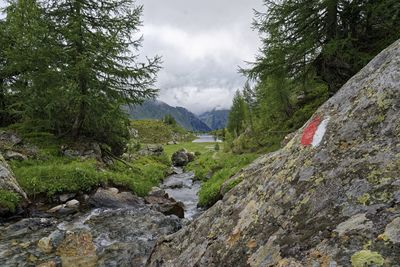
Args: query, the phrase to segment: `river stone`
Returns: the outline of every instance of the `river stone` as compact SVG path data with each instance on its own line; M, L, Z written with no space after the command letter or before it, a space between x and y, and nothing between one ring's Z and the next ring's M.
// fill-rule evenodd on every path
M58 197L60 202L63 203L64 203L73 198L76 196L76 193L65 193L67 194L62 194Z
M116 191L108 190L101 188L99 188L94 195L90 197L89 202L92 206L97 207L119 208L140 206L144 205L143 199L136 196L129 192L116 193Z
M399 179L400 167L400 115L400 40L382 52L348 82L330 99L319 108L309 122L296 132L293 137L283 149L261 156L234 177L243 180L219 201L189 225L176 233L159 240L146 266L188 267L193 266L316 266L351 266L351 260L369 250L374 252L373 256L383 260L387 266L395 266L400 262L399 243L386 244L384 238L377 238L386 231L393 241L398 229L398 220L392 221L400 212L400 205L394 201L394 193L400 189L390 184ZM320 119L330 118L321 144L316 147L301 145L303 132L317 115ZM298 181L300 169L313 168L313 172L302 173L308 182ZM349 132L353 126L362 127L362 134ZM365 192L360 197L354 190L358 187ZM385 153L384 159L379 153Z
M61 256L62 266L65 267L74 267L78 266L87 267L93 267L97 266L97 259L96 248L93 242L91 233L87 231L83 230L82 231L70 232L67 233L65 238L62 243L58 246L57 251L57 255Z
M80 202L78 200L72 199L74 200L71 200L66 203L66 207L68 208L75 209L79 208Z

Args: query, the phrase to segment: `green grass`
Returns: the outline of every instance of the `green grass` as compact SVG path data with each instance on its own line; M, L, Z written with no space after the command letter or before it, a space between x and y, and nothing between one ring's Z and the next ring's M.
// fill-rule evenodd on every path
M20 201L20 198L18 194L10 191L0 189L0 207L5 208L11 211L12 212L14 212L16 208Z
M173 140L174 136L183 141L190 141L195 139L195 136L177 125L170 125L157 120L135 120L131 122L132 127L138 131L139 135L139 139L140 143L149 144L155 144L159 143L161 144L166 143Z
M153 186L157 186L165 176L169 168L169 164L164 157L143 157L131 164L133 169L117 161L111 168L101 168L95 160L75 160L58 157L54 157L45 161L31 160L10 163L20 185L29 196L44 195L50 197L56 194L71 192L88 192L96 188L101 185L110 185L128 189L140 196L146 196Z
M186 170L194 171L197 179L203 180L201 188L199 192L199 205L203 207L208 207L212 205L221 198L220 192L222 184L240 170L240 169L249 164L257 157L257 154L245 154L239 155L231 153L219 152L208 152L203 154L195 161L189 164L186 168ZM229 190L241 181L237 180L228 185ZM207 180L207 179L211 174L211 178Z
M153 186L157 186L165 176L169 169L170 163L169 158L165 155L154 157L141 157L130 164L132 168L116 160L112 167L107 167L94 160L73 159L61 156L60 151L61 145L72 143L68 140L61 140L48 133L20 133L26 143L33 144L38 148L38 155L35 159L31 159L23 161L12 161L10 164L20 185L31 198L39 195L51 198L54 194L73 192L89 192L101 185L111 185L130 190L140 196L146 196Z

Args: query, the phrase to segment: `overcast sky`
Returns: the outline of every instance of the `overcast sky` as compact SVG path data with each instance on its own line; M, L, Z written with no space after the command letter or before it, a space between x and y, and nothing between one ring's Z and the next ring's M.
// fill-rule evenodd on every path
M262 10L262 0L137 0L139 4L144 5L144 13L142 19L144 23L142 30L144 41L140 56L148 56L161 55L163 60L163 69L159 72L157 86L160 90L159 99L173 106L182 106L196 113L200 113L216 108L229 108L235 91L243 86L245 80L238 72L238 66L245 66L244 61L253 61L259 45L258 34L251 29L251 24L253 17L253 9ZM0 6L4 4L5 0L0 0Z
M245 66L244 61L253 61L255 55L259 46L259 39L257 33L251 30L251 24L253 17L253 9L262 10L262 0L140 0L137 2L144 5L143 28L144 41L141 54L146 56L159 55L163 58L163 69L159 72L157 85L160 90L159 99L173 106L183 106L196 113L200 113L215 108L230 108L234 92L244 84L244 79L237 71L239 66Z

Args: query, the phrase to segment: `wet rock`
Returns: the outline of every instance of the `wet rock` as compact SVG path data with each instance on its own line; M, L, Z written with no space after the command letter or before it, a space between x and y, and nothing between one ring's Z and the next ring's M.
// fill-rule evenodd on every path
M149 193L148 195L151 197L157 197L168 198L168 196L166 192L162 189L158 187L153 187Z
M49 213L56 213L60 211L61 209L65 207L65 205L58 205L52 208L47 211Z
M400 206L396 202L400 169L399 159L400 151L400 115L400 39L380 54L362 70L345 84L341 90L318 109L309 122L296 132L291 140L283 149L260 157L233 177L243 180L212 207L183 229L159 241L146 265L159 267L222 266L339 266L395 265L400 262L398 217ZM315 135L309 135L309 124L319 120L326 122L324 131L317 131L319 144L313 145Z
M52 252L53 248L51 241L49 237L45 237L41 239L40 239L38 243L38 246L41 251L47 254Z
M80 203L79 201L74 199L75 200L71 200L66 203L66 207L68 208L75 209L79 208Z
M145 198L146 203L151 205L152 209L153 209L162 213L166 215L175 215L179 217L180 218L184 218L184 207L183 203L175 201L173 198L169 198L165 196L165 192L163 196L156 196L152 195Z
M65 238L62 243L58 246L57 251L57 255L61 256L62 267L69 267L82 266L93 267L97 266L97 261L96 248L93 242L91 233L86 231L78 231L76 232L68 232Z
M63 203L68 202L66 201L70 200L76 196L76 193L70 193L66 194L63 194L58 197L60 202Z
M97 207L119 208L130 207L143 206L144 204L143 200L129 192L125 192L117 193L114 191L107 190L102 188L99 188L94 195L90 197L89 202L92 206Z

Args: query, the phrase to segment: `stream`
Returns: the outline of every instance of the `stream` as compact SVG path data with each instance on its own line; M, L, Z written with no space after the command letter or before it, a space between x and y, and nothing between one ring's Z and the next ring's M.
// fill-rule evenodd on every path
M107 266L144 266L158 238L174 233L199 215L201 210L197 208L198 198L197 194L200 188L200 182L194 180L194 172L185 172L180 168L174 168L174 174L166 178L160 186L169 196L183 203L185 214L185 219L180 219L174 215L165 215L155 210L149 205L144 203L143 199L136 204L111 208L96 208L80 210L74 214L49 214L44 212L33 214L28 218L24 218L14 222L0 223L0 266L38 266L42 267ZM111 188L106 192L123 196L124 192L112 193L115 189Z
M195 218L200 214L201 210L197 207L198 201L198 196L197 194L200 189L201 183L198 181L194 181L195 174L192 172L185 172L180 168L175 168L176 174L170 176L165 179L162 185L162 189L164 189L168 195L176 200L181 202L184 204L185 216L186 219L191 220Z

